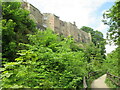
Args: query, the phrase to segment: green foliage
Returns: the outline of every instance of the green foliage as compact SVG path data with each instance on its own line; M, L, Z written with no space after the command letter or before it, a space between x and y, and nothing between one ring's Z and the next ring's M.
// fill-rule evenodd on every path
M63 38L65 39L61 41L57 35L52 33L52 31L51 30L48 30L44 31L38 31L33 35L28 34L29 38L30 44L26 44L20 43L20 45L25 47L27 49L21 50L20 49L18 53L20 56L14 60L16 61L14 62L6 63L4 69L2 69L3 72L1 76L2 78L2 87L12 88L15 87L20 88L18 87L26 88L24 87L35 88L61 88L59 87L66 88L75 88L79 85L77 84L81 84L80 87L82 87L82 79L87 73L86 67L87 63L84 58L84 53L81 51L76 51L73 52L71 48L70 47L73 42L74 41L70 38Z
M88 63L86 68L88 72L87 80L88 84L88 87L90 87L93 80L97 79L99 77L105 73L106 73L106 69L105 71L103 67L102 68L105 58L106 60L105 51L106 53L105 48L105 46L106 42L104 38L103 39L103 35L102 33L98 31L94 31L93 29L89 27L84 26L79 30L82 30L86 32L91 34L92 40L92 42L86 45L84 45L84 49L83 50L85 54L85 59Z
M115 50L107 55L106 61L105 59L103 65L104 66L102 66L105 71L110 73L116 76L119 76L120 75L119 68L119 64L118 60L119 62L118 55L118 48L115 49L117 50ZM112 82L109 78L107 78L106 83L112 88L117 88L118 86ZM115 78L112 79L115 80Z
M28 11L21 8L21 3L19 2L2 2L2 17L3 15L2 24L2 42L3 40L2 45L3 46L2 49L3 53L2 57L7 59L4 61L14 61L14 57L15 59L17 55L16 54L17 50L19 50L18 43L22 42L24 43L28 43L27 37L26 34L30 33L35 31L35 25L32 20L30 20L28 16L29 14L29 12Z
M103 66L105 70L106 68L107 72L109 72L114 75L118 76L119 72L118 61L118 50L116 48L116 50L107 55L107 57L105 61L104 59L104 63Z
M79 45L78 43L72 43L70 46L70 47L72 50L73 51L83 51L83 49L80 45L83 45L81 44Z
M2 65L1 66L2 61L2 24L1 15L0 18L0 68ZM2 83L0 79L0 85ZM1 2L0 5L1 7ZM0 71L1 73L1 69Z
M3 48L2 53L3 51L3 56L7 56L5 57L10 56L11 56L11 59L13 57L16 51L15 47L16 49L16 43L14 39L15 37L16 32L15 34L14 30L15 24L13 21L12 19L11 21L11 19L7 21L4 19L2 21L2 32L3 30L2 35L2 41L3 39L2 46L3 44L2 50Z
M105 82L106 82L107 86L109 86L111 88L116 88L117 87L108 77Z
M103 14L104 21L103 19L104 24L107 24L110 28L108 31L108 39L112 39L109 41L113 40L117 45L120 45L120 31L119 33L120 29L119 27L120 25L120 10L119 12L120 5L120 1L116 1L114 5L108 10Z
M105 22L103 23L109 26L109 29L107 34L107 38L110 44L113 43L119 46L114 51L107 55L107 59L104 61L103 68L110 73L117 76L120 76L120 72L118 71L120 71L119 67L120 61L120 54L119 56L120 52L120 27L119 29L120 23L120 13L119 9L120 5L120 1L116 1L112 7L103 14L103 18L105 18L101 21ZM106 82L110 85L110 87L114 88L118 87L112 83L108 78Z
M2 44L3 46L2 51L3 49L3 56L2 54L3 60L3 66L0 70L2 73L0 77L2 80L1 87L6 88L61 88L59 87L66 88L71 88L82 87L82 83L83 75L84 77L87 73L86 67L87 63L85 60L84 56L84 52L82 52L78 45L75 44L72 38L66 38L62 37L62 38L55 34L50 30L43 31L35 30L35 25L33 21L29 19L28 14L29 16L29 12L21 8L21 3L19 2L3 2L2 5L2 13L3 17L2 22L2 30L3 32L2 36L3 40ZM33 33L27 36L25 35L29 33ZM36 32L33 34L34 31L38 31ZM18 52L17 54L16 56L16 52Z
M3 66L0 70L2 73L0 76L1 80L2 78L2 83L0 84L2 88L75 88L77 87L82 88L83 86L83 76L88 77L89 73L93 72L102 71L102 64L104 58L105 60L105 40L103 39L103 35L102 33L98 31L94 31L92 28L83 26L82 29L83 30L92 34L92 43L88 45L82 45L79 43L75 43L71 37L65 38L56 34L53 34L52 30L46 29L48 30L43 31L37 30L35 29L35 25L33 21L28 18L30 12L29 12L21 8L21 3L19 2L3 2L2 5L2 13L3 17L2 22L2 27L3 35L2 33L3 43L2 41L3 49L2 47L3 53ZM108 66L112 64L109 64L108 63L109 61L108 58L105 62ZM109 69L110 73L113 69ZM95 78L99 76L100 74L95 76ZM116 64L116 60L115 63L113 61L112 63ZM105 70L108 68L103 65L106 69ZM83 47L85 48L80 48ZM92 78L93 80L93 75Z
M96 47L93 43L89 43L91 44L86 45L84 50L86 59L88 62L93 62L91 61L96 60L102 62L103 58L101 54L101 49Z
M103 39L103 34L99 31L94 31L92 28L84 26L80 29L86 32L91 34L92 38L92 42L93 42L95 48L98 49L99 49L99 54L101 54L102 58L105 59L106 58L105 55L106 50L105 52L105 46L106 42L104 38ZM93 51L94 51L94 50L93 49Z
M106 72L102 66L104 65L102 65L104 62L103 63L104 59L101 54L100 51L101 51L99 47L98 49L93 43L89 43L91 44L86 45L84 49L83 48L85 55L84 55L86 62L87 60L87 64L86 68L88 73L87 72L87 77L88 87L90 88L92 81L98 78L105 73L106 73Z
M92 28L85 26L84 26L81 28L79 29L82 30L88 33L90 33L94 31Z
M104 21L103 19L104 24L108 25L110 27L108 31L107 37L109 41L116 44L117 46L118 44L117 51L113 52L115 55L113 55L117 57L115 58L111 58L109 59L114 61L113 62L117 60L118 62L118 63L117 65L116 63L116 67L120 67L119 66L118 64L119 64L120 64L120 54L119 56L120 52L120 26L119 28L120 24L120 10L119 12L120 5L120 1L116 1L114 5L108 10L103 14ZM120 77L120 72L119 75ZM118 70L120 70L119 68Z

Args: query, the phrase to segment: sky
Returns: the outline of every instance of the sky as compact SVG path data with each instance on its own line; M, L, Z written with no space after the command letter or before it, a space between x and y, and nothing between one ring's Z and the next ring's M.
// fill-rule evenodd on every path
M73 23L75 21L78 28L81 28L83 26L87 26L93 28L95 30L101 31L103 34L105 39L106 37L107 30L110 28L108 26L103 24L102 19L103 12L104 12L110 8L111 8L113 4L114 5L115 0L24 0L30 3L40 10L42 14L43 13L51 13L56 15L59 16L62 21L70 22ZM106 53L109 53L117 47L113 45L109 46L111 45L106 45Z

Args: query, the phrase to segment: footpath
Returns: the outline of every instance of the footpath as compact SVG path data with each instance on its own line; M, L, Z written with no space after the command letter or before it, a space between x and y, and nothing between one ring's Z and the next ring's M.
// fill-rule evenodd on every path
M104 75L100 77L92 82L91 87L92 88L95 90L96 90L98 88L107 88L104 90L109 90L109 87L106 85L105 80L107 75L105 73ZM96 88L96 89L95 89L95 88Z

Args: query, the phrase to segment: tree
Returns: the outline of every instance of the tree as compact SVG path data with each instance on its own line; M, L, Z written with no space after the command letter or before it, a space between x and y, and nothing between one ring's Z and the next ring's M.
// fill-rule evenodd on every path
M107 38L110 43L113 43L118 46L116 49L107 55L107 59L104 61L103 68L110 73L111 73L117 76L120 76L119 68L120 58L120 8L119 10L120 5L120 1L118 0L118 1L116 0L116 1L112 7L103 14L103 20L101 20L105 23L104 24L109 26L109 29L107 34ZM111 87L111 85L117 88L119 86L114 85L108 78L108 84L109 82Z
M104 24L109 26L110 27L107 34L107 37L109 41L114 43L119 46L117 48L117 50L116 48L118 55L117 53L118 57L117 55L118 59L118 64L120 64L120 54L119 56L120 52L120 8L119 10L120 6L120 1L116 1L114 5L108 10L103 14L103 18L105 18L103 20ZM120 71L120 69L118 69L119 71ZM120 72L119 74L120 77Z
M86 26L82 26L82 28L79 28L82 30L88 33L92 33L94 30L91 28Z
M51 30L40 31L38 30L35 34L31 35L31 34L28 35L30 42L29 44L20 43L20 45L25 46L26 48L18 51L19 56L20 57L16 58L14 62L6 62L8 63L4 64L5 68L0 69L3 72L1 76L2 80L2 82L1 86L4 88L75 88L78 86L82 88L83 83L82 85L83 76L86 76L87 74L86 66L87 64L86 60L84 58L84 52L80 51L73 51L70 47L72 43L74 43L72 39L70 38L64 38L64 40L59 39L59 35L58 37L57 34L53 34Z
M14 61L15 57L16 59L16 53L18 49L19 51L20 47L18 47L18 43L22 42L27 43L28 43L27 37L26 34L30 33L35 31L35 25L31 19L29 19L29 11L25 10L21 8L21 2L2 2L2 17L3 15L2 22L2 51L3 53L2 57L4 58L3 61L5 60L5 57L7 61Z
M117 2L116 0L115 5L113 5L110 9L106 11L103 15L104 21L103 19L104 24L108 25L110 27L108 31L108 35L107 35L109 40L110 38L113 42L114 41L115 44L120 45L120 8L119 10L120 6L120 1Z
M105 46L106 42L104 38L103 39L103 34L99 31L96 30L95 32L92 28L85 26L84 26L80 29L86 32L91 34L92 38L92 42L94 43L95 47L99 48L100 50L100 52L99 52L102 56L103 59L105 59L105 54L106 50L105 52Z
M119 69L118 64L118 52L119 51L115 50L113 51L107 55L106 61L105 59L104 61L103 68L106 69L107 72L111 72L109 73L116 75L117 77L119 72L118 67Z

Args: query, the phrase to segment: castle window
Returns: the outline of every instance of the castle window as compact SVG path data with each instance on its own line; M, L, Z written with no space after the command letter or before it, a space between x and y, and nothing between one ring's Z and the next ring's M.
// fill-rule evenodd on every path
M42 26L46 28L48 26L46 24L42 24L44 25Z
M44 17L44 20L47 20L48 18L49 17Z

